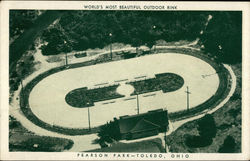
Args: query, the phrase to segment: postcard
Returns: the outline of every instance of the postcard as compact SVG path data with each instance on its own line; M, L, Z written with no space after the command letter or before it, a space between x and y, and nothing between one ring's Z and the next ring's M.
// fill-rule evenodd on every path
M249 29L250 7L249 3L239 2L215 2L131 1L2 1L1 6L1 132L1 160L159 160L250 160L249 120L250 108L249 100L250 80L249 48L250 38Z

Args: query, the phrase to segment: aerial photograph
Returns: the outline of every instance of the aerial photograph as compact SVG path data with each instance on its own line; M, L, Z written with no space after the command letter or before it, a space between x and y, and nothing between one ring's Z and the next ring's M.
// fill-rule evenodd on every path
M9 14L9 130L9 152L112 152L135 153L242 153L242 11L192 11L108 10L30 10L10 9Z

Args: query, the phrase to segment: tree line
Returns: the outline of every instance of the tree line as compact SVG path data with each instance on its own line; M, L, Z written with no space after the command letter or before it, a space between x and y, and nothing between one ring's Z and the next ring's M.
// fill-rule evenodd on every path
M242 56L242 12L236 11L227 11L229 12L217 11L219 12L214 12L208 13L213 16L211 20L208 24L204 32L200 37L200 42L204 45L204 49L205 53L209 53L216 58L221 62L226 63L231 63L229 64L241 62Z
M54 55L65 52L85 50L91 48L101 48L115 42L129 44L135 47L142 45L146 45L150 48L154 45L156 41L161 39L166 41L191 40L200 39L200 43L203 47L204 52L209 54L221 62L230 63L234 63L241 62L242 44L242 12L238 11L156 11L95 11L66 10L60 11L62 15L59 19L58 23L47 28L41 32L41 38L44 42L41 48L44 55ZM38 11L30 10L16 10L10 12L10 39L26 30L32 29L33 24L38 15ZM207 24L209 15L212 16L211 20Z
M160 11L158 12L146 11L76 11L65 11L59 22L51 28L44 31L42 39L48 43L42 46L43 55L51 55L70 50L80 51L90 48L101 48L113 42L118 42L132 45L136 47L141 45L145 45L152 47L156 40L162 39L166 41L193 40L198 37L201 30L206 22L207 16L206 12L172 12Z

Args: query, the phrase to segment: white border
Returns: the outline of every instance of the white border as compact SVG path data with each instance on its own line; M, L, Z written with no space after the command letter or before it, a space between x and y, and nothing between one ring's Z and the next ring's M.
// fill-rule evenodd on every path
M250 2L179 2L141 1L121 1L115 2L108 1L104 2L100 1L38 1L3 1L0 3L1 11L0 15L1 17L1 25L0 29L1 41L0 47L1 51L0 58L0 85L1 93L0 97L1 113L1 132L0 137L1 149L0 153L1 155L0 160L24 160L26 159L33 160L37 159L42 160L54 159L59 160L81 160L85 159L90 160L104 160L108 159L117 160L163 160L159 158L106 158L100 157L89 158L77 157L77 153L71 153L55 152L51 153L37 152L8 152L8 109L9 105L8 101L9 97L8 95L9 91L8 86L8 60L9 32L8 19L9 21L8 9L53 9L82 10L84 4L97 5L103 4L104 5L140 5L142 9L144 5L152 5L177 6L177 10L217 10L226 11L241 10L243 15L243 60L242 64L243 68L242 72L243 74L243 86L242 93L243 91L242 104L242 153L232 154L203 153L189 154L188 160L250 160L250 148L249 150L250 141L249 137L250 131L249 127L250 123L249 119L250 113L250 100L249 96L250 86L250 76L249 72L250 66L250 21ZM178 158L172 158L170 153L166 153L164 160L178 160ZM181 157L180 160L185 160L186 158ZM109 153L110 157L114 153Z

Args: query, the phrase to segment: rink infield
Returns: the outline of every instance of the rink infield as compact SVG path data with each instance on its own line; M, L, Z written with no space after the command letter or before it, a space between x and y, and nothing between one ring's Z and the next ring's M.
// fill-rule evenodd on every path
M136 81L147 78L152 78L156 74L169 72L180 75L184 80L184 85L179 89L175 91L166 93L159 91L152 92L139 95L140 114L145 112L162 108L167 109L169 113L185 110L187 106L187 100L186 87L188 86L191 93L189 96L190 100L190 108L196 107L212 97L217 91L219 84L219 78L214 68L206 62L198 58L188 55L173 53L165 53L163 54L157 54L106 63L82 67L68 69L57 72L46 77L41 80L34 86L30 92L28 100L29 107L35 116L42 121L50 125L54 125L67 128L88 128L88 108L74 108L65 102L65 97L68 92L81 87L95 88L117 83L121 85L122 91L127 95L121 98L97 102L93 106L89 108L90 116L90 121L91 127L95 127L102 125L116 117L127 115L132 115L137 114L137 101L135 97L128 94L134 89L123 89L125 83L131 81ZM204 75L210 75L205 78Z

